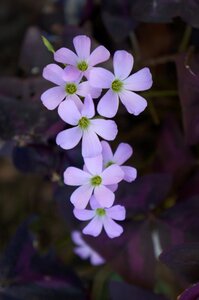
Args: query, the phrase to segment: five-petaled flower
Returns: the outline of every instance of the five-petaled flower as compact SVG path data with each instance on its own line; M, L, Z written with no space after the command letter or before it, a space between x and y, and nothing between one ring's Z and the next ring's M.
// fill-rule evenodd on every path
M79 72L79 74L83 75L88 78L89 76L90 70L96 65L109 59L110 55L109 51L103 46L98 46L91 54L90 52L91 46L91 42L90 38L84 35L78 35L80 36L76 36L73 40L73 44L76 51L76 53L67 48L62 48L58 50L54 53L54 57L55 61L69 65L74 66Z
M140 114L146 107L147 103L145 99L132 91L143 91L149 89L152 85L152 77L150 72L148 68L144 68L137 72L129 76L133 66L133 56L126 51L121 50L115 52L113 59L114 74L109 71L102 68L98 67L90 71L90 75L89 80L91 86L98 88L103 88L108 90L105 94L100 100L97 109L99 114L106 117L114 117L117 112L119 104L119 98L126 108L129 113L136 115Z
M90 259L91 264L96 266L105 263L105 261L103 257L102 257L94 250L84 241L80 232L78 231L73 231L71 235L73 242L78 246L74 248L74 252L80 257L83 259L91 258Z
M41 96L41 99L44 105L50 110L54 109L64 100L73 100L77 107L80 107L82 103L79 96L85 97L89 94L94 98L98 98L101 93L101 89L98 89L91 87L88 81L80 82L81 78L75 71L70 68L63 69L59 66L55 64L49 64L44 68L43 73L43 77L57 85L56 87L53 87L44 92Z
M79 186L72 194L70 200L76 208L80 209L84 209L87 205L93 193L98 203L103 207L111 207L115 199L115 195L109 188L109 186L120 182L123 178L124 174L120 167L116 165L112 165L103 170L102 156L100 155L94 158L89 158L85 159L85 164L87 171L84 171L75 167L69 167L65 170L64 175L64 180L65 184L73 186Z
M83 210L75 208L74 209L73 211L76 218L83 221L91 220L87 226L83 229L83 233L89 235L91 235L95 237L99 235L101 233L103 226L106 233L109 237L110 238L114 238L119 236L123 233L123 229L122 226L118 225L114 220L121 221L125 219L126 212L124 207L120 205L116 205L109 208L105 208L100 205L93 196L90 201L90 205L92 210L87 209Z
M99 155L102 151L102 146L98 137L98 135L107 140L114 140L118 132L116 123L111 120L105 120L100 118L96 119L91 119L95 116L95 111L93 101L89 94L85 99L83 104L81 105L81 109L79 110L73 101L69 101L61 103L58 109L58 113L61 118L67 123L75 127L70 128L63 131L58 134L56 140L57 144L61 146L64 149L71 149L77 145L82 137L82 153L83 157L93 157Z

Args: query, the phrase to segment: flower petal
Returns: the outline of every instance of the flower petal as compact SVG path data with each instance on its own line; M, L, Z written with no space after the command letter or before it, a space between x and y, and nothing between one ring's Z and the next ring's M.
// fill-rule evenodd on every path
M84 160L86 168L92 175L100 175L102 171L102 156L100 153L100 155L93 157L89 158L85 158Z
M122 169L124 173L124 180L128 182L131 182L135 180L137 176L137 170L135 168L128 166L121 166Z
M103 46L98 46L91 54L88 60L89 67L90 66L94 66L100 63L108 60L110 56L110 52Z
M92 128L98 135L107 140L114 140L118 132L117 126L115 122L111 120L97 119L91 120Z
M95 209L100 208L102 207L98 202L94 196L93 195L90 199L90 205L93 210L97 210Z
M69 167L65 170L64 175L64 183L71 186L76 186L88 184L90 179L90 174L82 170L75 167Z
M100 155L102 150L102 147L99 139L95 132L92 130L86 130L83 132L82 143L82 156L85 158L90 157L94 157Z
M69 65L67 65L64 70L64 74L63 77L66 83L67 82L72 82L76 83L77 82L78 84L81 79L82 77L81 71L79 71L76 67Z
M75 216L78 220L85 221L92 219L95 215L95 211L86 209L80 209L74 208L73 212Z
M144 67L146 68L144 68L133 74L126 79L124 81L124 88L128 90L137 91L143 91L148 89L151 88L153 82L152 81L152 76L149 68Z
M118 50L120 51L116 51L114 55L113 60L114 73L117 78L122 80L128 77L133 67L134 60L132 55L126 51L124 50Z
M75 104L80 112L81 108L82 110L83 104L79 97L75 94L71 95L69 95L67 96L65 101L62 102L64 102L70 100L72 100Z
M74 249L74 253L78 255L80 258L85 259L89 258L90 254L90 250L88 246L86 245L78 247L76 247Z
M50 110L52 110L56 108L62 101L66 96L66 94L64 88L57 86L59 87L54 87L49 89L42 94L41 97L41 101L42 101L44 106Z
M97 107L97 110L99 114L106 117L111 118L115 116L118 110L119 105L119 101L118 94L113 92L110 88L100 100Z
M104 141L101 141L102 149L103 164L105 165L109 162L112 162L113 160L113 153L110 146L108 142Z
M71 125L77 125L79 120L80 118L81 120L81 115L78 109L75 104L72 100L68 100L63 102L59 105L58 112L58 113L62 120L63 120L67 123Z
M88 185L83 185L76 189L72 194L70 198L71 203L76 207L74 208L80 209L84 209L87 205L89 201L93 191L93 187L91 185L87 184Z
M147 105L147 101L142 97L133 92L129 91L126 90L119 94L121 101L124 105L129 113L133 114L136 116L143 112Z
M81 111L81 115L86 117L91 118L95 115L95 109L93 101L90 95L87 95L84 100L84 104Z
M72 65L76 65L78 58L76 54L72 51L70 49L66 48L62 47L64 48L61 48L54 53L54 57L55 61L66 64Z
M94 68L90 71L89 78L90 85L97 88L110 88L112 83L114 79L114 75L109 71L103 68L97 67L95 68Z
M120 236L123 232L123 228L110 218L106 217L105 219L104 217L104 223L103 221L104 228L106 232L109 237L110 238L114 238Z
M78 87L77 93L79 96L86 97L89 93L93 99L94 97L94 99L99 97L101 93L101 89L92 87L89 82L90 81L85 81L81 83L80 83Z
M124 172L122 170L119 166L114 164L108 167L103 171L101 175L102 179L102 184L106 185L110 185L118 183L122 180L123 180L124 176Z
M116 205L112 207L106 209L106 213L109 218L120 221L120 220L124 220L126 216L126 211L124 206L118 205Z
M94 191L94 195L96 199L102 207L111 207L115 199L115 196L113 192L103 185L99 185L101 186L95 187Z
M81 246L85 244L85 242L83 241L81 233L78 231L76 230L71 233L71 238L74 243L79 246Z
M90 260L92 265L97 266L102 264L105 263L105 259L98 254L98 253L93 250L92 249L91 257L90 255Z
M118 188L118 184L114 184L110 185L107 185L108 190L109 189L113 192L115 192Z
M76 36L73 40L73 43L77 54L80 59L87 60L90 54L91 41L89 37L85 35L78 35L80 36Z
M118 165L122 165L125 162L132 156L133 152L132 148L129 144L125 143L120 143L113 156L113 157L114 163L115 161Z
M90 235L94 236L95 237L99 235L101 233L102 229L103 226L102 221L100 217L97 216L90 222L89 223L83 230L83 234Z
M43 70L43 76L45 79L50 81L58 85L63 85L65 82L63 78L64 74L64 70L59 66L55 64L48 64Z
M58 145L62 148L67 150L70 149L74 148L79 142L82 136L82 132L78 126L76 127L75 127L62 131L57 135L56 140L57 145Z

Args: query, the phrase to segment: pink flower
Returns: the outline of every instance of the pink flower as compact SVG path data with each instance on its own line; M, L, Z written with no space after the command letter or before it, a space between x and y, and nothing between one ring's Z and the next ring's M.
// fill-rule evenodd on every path
M96 65L109 59L110 55L109 51L103 46L98 46L90 55L91 42L90 38L84 35L78 35L80 36L76 36L73 40L73 44L76 51L76 53L66 48L62 48L56 51L54 55L54 57L55 61L70 65L76 67L80 74L84 75L88 78L90 70Z
M95 114L94 104L92 99L89 94L85 99L82 105L80 110L77 108L73 101L65 101L61 103L58 109L59 116L67 123L75 127L70 128L63 131L58 134L56 139L56 143L64 149L71 149L75 147L79 142L82 137L82 153L83 157L93 157L101 154L102 148L98 135L107 140L114 140L118 132L116 123L112 120L96 119L92 119Z
M108 89L104 96L99 101L97 110L100 115L107 117L114 117L117 112L119 104L119 98L123 104L126 108L128 112L135 115L139 114L146 108L147 104L146 100L132 91L143 91L149 89L152 85L152 77L150 72L148 68L144 68L137 72L129 76L133 66L133 56L129 53L125 51L121 50L115 52L113 59L114 74L109 71L99 67L91 70L89 80L90 84L94 87Z
M51 88L46 91L41 95L41 99L44 105L50 110L54 109L64 100L70 100L74 101L77 106L80 107L82 103L79 96L85 97L88 93L94 98L98 98L101 93L101 89L98 89L91 87L88 81L82 82L80 84L81 77L74 69L68 68L63 69L55 64L49 64L44 68L43 73L43 77L57 85L56 87Z
M107 141L103 141L101 142L102 146L102 151L103 163L105 168L111 165L116 164L121 167L124 173L124 180L128 182L131 182L136 179L137 175L137 170L133 167L127 166L123 166L124 163L132 156L133 152L132 148L129 144L125 143L120 143L116 150L114 154L113 153L110 146Z
M77 255L83 259L91 258L90 259L90 261L92 265L96 266L105 263L105 260L95 251L83 240L80 232L78 231L73 231L71 235L71 237L73 241L77 246L78 247L75 247L74 251Z
M65 184L73 186L80 186L72 193L70 200L77 209L84 209L87 205L93 193L96 199L102 207L109 207L113 204L115 197L114 193L109 189L109 185L115 184L120 182L123 178L124 174L120 167L116 165L112 165L108 167L104 170L102 170L103 165L102 162L102 156L100 155L94 158L89 158L85 159L85 164L88 171L84 171L75 167L68 167L64 173L64 180Z
M123 233L123 229L122 226L118 225L114 220L116 220L120 221L125 219L126 212L124 207L120 205L116 205L109 208L105 208L101 207L94 197L92 197L90 203L92 210L88 210L88 209L83 210L75 208L73 212L76 218L83 221L91 220L89 224L83 229L83 233L89 235L91 235L95 237L99 235L101 232L103 227L108 236L110 237L108 238L114 238L119 236Z

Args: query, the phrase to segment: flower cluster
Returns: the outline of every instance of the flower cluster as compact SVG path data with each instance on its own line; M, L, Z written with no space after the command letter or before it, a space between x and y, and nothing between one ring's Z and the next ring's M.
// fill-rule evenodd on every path
M111 238L119 237L123 231L122 226L116 223L125 219L125 208L120 205L114 205L115 197L114 193L118 187L118 183L122 181L132 182L136 177L136 169L130 166L123 165L132 155L132 147L125 143L120 143L114 154L108 142L114 140L118 132L117 125L113 120L105 119L114 117L118 110L120 100L130 114L139 115L147 106L146 100L135 92L149 89L152 85L152 77L148 68L144 68L130 76L133 65L133 56L125 50L116 51L113 57L113 73L96 65L109 59L110 53L105 47L99 46L91 53L91 41L89 37L82 35L73 38L74 52L66 48L61 48L54 53L55 61L65 66L61 67L57 64L50 64L43 69L43 77L56 85L42 94L41 99L44 105L50 110L58 108L58 114L63 121L71 126L58 134L55 142L63 149L73 149L80 141L84 163L82 169L71 166L64 171L64 184L78 187L72 194L70 200L74 206L74 214L77 219L84 221L90 221L83 230L83 234L98 236L104 228L107 235ZM99 98L97 106L97 117L93 100ZM79 240L79 246L86 246L83 242ZM84 256L89 257L88 248Z

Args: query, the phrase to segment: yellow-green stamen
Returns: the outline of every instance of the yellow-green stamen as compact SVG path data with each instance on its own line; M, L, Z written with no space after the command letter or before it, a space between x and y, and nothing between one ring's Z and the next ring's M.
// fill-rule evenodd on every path
M88 69L88 65L85 61L81 61L77 64L77 68L81 71L86 71Z
M80 127L80 128L84 130L88 128L90 124L90 120L88 118L84 117L83 117L79 120L78 124Z
M65 89L66 93L72 95L72 94L76 93L77 90L77 86L73 83L67 83L65 87Z
M116 92L120 92L121 91L123 86L123 82L118 79L115 79L112 83L112 85L111 86L113 91Z
M102 182L102 178L101 177L97 175L97 176L92 177L91 180L91 185L94 186L99 186Z
M96 210L96 214L101 217L105 215L106 213L105 209L101 208L97 208Z

